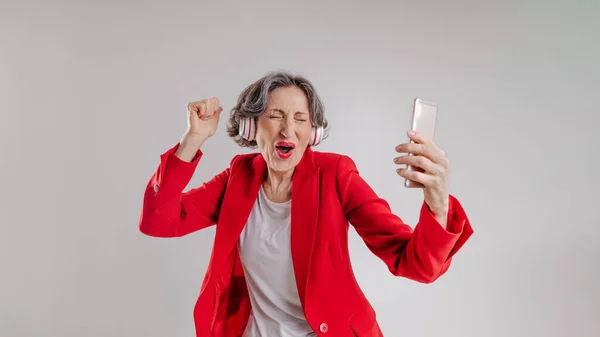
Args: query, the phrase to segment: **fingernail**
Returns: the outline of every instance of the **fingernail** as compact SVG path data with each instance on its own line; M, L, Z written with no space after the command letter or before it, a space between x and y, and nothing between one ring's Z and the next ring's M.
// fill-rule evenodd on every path
M408 135L413 136L416 134L414 130L410 130L409 132L408 130Z

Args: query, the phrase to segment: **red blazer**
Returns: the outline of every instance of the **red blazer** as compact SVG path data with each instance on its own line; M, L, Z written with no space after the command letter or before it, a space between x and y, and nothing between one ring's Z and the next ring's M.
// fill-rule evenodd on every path
M447 231L437 222L424 203L421 209L420 218L414 230L391 212L388 203L379 197L360 176L354 163L349 157L337 154L316 152L308 148L293 174L291 221L291 250L298 291L308 323L319 336L382 336L375 312L358 285L351 266L348 248L348 226L352 224L370 250L386 264L392 274L424 283L431 283L446 272L453 256L474 232L458 200L451 196ZM267 170L266 163L260 154L235 155L229 167L201 186L182 193L189 182L202 156L202 151L198 151L192 162L181 161L174 153L178 144L161 155L160 164L148 183L145 191L139 226L140 232L153 237L179 237L216 224L216 232L210 260L193 313L197 336L237 337L242 335L251 309L246 285L236 243L252 208Z

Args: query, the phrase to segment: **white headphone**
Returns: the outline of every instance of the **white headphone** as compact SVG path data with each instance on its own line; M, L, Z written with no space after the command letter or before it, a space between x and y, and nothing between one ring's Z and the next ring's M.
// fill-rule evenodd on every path
M239 125L239 135L243 138L249 141L255 140L256 132L256 123L254 118L246 117L241 119ZM309 146L316 146L322 141L324 132L323 127L319 126L313 126L311 132L311 138L309 142Z

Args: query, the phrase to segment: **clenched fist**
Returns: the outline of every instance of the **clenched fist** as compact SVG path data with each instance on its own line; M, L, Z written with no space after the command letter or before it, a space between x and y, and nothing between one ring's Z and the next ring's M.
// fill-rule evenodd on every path
M186 131L180 142L176 155L183 160L187 161L191 161L198 149L207 139L215 134L218 125L220 114L223 109L219 104L219 99L216 97L213 98L190 102L187 106L188 126Z
M187 107L188 117L188 128L186 133L192 136L206 139L214 135L218 125L220 114L223 109L219 104L219 100L216 96L212 98L199 101L190 102Z

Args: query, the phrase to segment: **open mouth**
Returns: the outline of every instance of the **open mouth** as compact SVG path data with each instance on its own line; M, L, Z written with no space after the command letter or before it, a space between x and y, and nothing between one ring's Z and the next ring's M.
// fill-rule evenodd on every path
M289 153L293 148L289 146L277 146L277 148L280 152L285 153Z
M292 143L280 142L276 144L276 149L278 153L281 157L287 157L291 155L292 151L295 147L296 146Z

